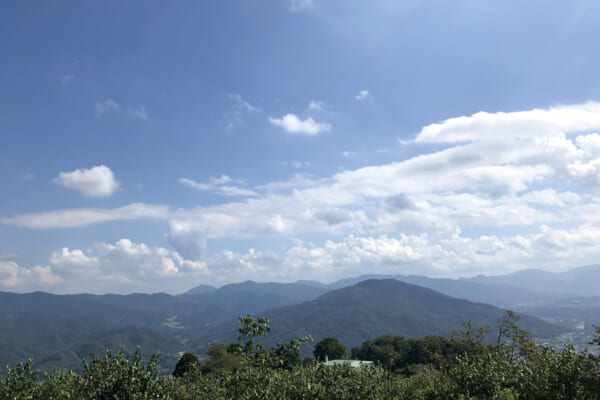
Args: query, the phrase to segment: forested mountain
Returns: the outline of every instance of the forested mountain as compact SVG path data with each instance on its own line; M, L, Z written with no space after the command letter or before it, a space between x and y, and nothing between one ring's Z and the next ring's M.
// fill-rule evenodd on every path
M317 341L325 337L335 337L348 348L360 344L367 339L386 334L402 335L408 337L418 337L430 334L448 335L450 331L461 327L461 321L470 320L476 326L490 325L494 328L505 311L493 306L450 297L426 288L391 279L363 281L355 285L331 291L314 300L295 305L281 307L264 313L271 321L272 330L267 339L268 345L310 335ZM523 329L528 330L536 337L551 337L562 331L556 326L535 317L524 316L520 322ZM205 336L201 336L196 344L200 350L211 336L225 342L235 340L235 323L221 325ZM310 352L305 348L304 353Z
M369 274L353 278L343 279L329 284L328 287L332 289L337 289L349 286L368 279L392 279L428 288L450 296L465 299L471 301L492 304L501 307L509 307L513 305L525 302L537 301L548 296L536 293L525 288L504 283L488 284L462 279L432 278L416 275L391 275Z
M234 341L236 337L237 317L241 315L265 315L271 318L273 330L269 340L273 343L310 334L317 339L327 336L337 337L348 346L359 344L364 340L388 333L409 336L436 334L444 335L459 326L461 320L472 320L475 325L494 325L503 311L486 303L531 313L573 327L584 323L589 330L600 312L598 299L565 299L564 295L553 296L538 289L550 284L555 293L567 293L582 286L582 293L591 293L599 267L591 266L577 269L561 274L540 273L532 270L500 277L478 277L470 279L434 279L420 276L386 275L368 275L327 284L313 281L301 281L294 283L260 283L249 281L217 288L201 285L181 295L174 296L163 293L119 295L56 295L40 292L21 294L0 292L0 364L11 364L32 357L44 366L50 366L52 359L57 365L77 367L81 356L86 356L86 351L114 348L118 342L131 348L143 343L145 353L160 350L166 353L162 360L172 360L176 352L191 350L202 353L210 341ZM523 317L522 327L537 336L549 336L558 332L559 328L538 319ZM523 287L530 279L539 279L542 284L532 286L531 290ZM567 289L559 290L558 280L564 280ZM391 277L385 280L364 280L371 277Z

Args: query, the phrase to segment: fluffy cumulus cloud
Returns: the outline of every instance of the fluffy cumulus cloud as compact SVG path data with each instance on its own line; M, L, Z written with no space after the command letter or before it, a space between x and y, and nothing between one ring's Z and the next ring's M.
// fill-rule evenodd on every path
M172 210L167 207L136 204L109 210L90 209L62 210L2 218L3 223L32 227L75 226L120 219L157 218L166 221L169 227L166 237L173 250L145 247L128 242L107 245L90 253L64 249L53 255L51 266L61 272L69 265L68 260L76 260L89 271L96 271L98 264L107 276L122 276L109 269L111 265L138 265L136 273L171 279L184 276L186 271L201 271L205 281L291 279L303 278L330 279L369 271L458 276L483 272L498 273L520 268L537 267L556 270L596 262L600 252L600 199L597 193L600 177L600 120L600 102L507 113L481 113L448 119L422 128L408 145L421 152L405 160L341 171L328 177L318 178L297 174L291 180L249 187L225 174L202 183L182 178L181 183L197 190L234 195L238 198L208 205ZM214 240L249 239L258 237L321 238L321 243L299 242L276 254L255 249L239 253L227 251L207 255L206 248ZM290 129L302 130L303 121L294 116ZM14 282L18 274L6 272L5 282ZM128 253L132 264L118 263ZM272 123L285 126L285 117ZM133 282L138 275L124 275ZM339 239L323 241L327 236Z
M76 249L71 251L65 247L59 251L53 252L50 258L50 263L54 266L60 268L71 268L72 266L76 266L81 267L85 269L95 268L99 266L99 262L98 258L94 257L90 257L86 256L82 250Z
M45 268L51 268L57 279L53 286L55 290L64 292L81 291L100 293L111 291L126 293L138 291L148 292L157 291L166 291L177 292L184 282L189 279L201 280L207 275L207 264L203 261L188 260L177 252L166 248L149 246L143 243L136 243L127 238L123 238L114 243L96 242L86 250L65 248L52 253L49 261L51 265ZM61 284L68 280L70 285Z
M323 122L317 122L312 118L308 118L303 120L294 114L289 113L279 118L269 118L269 121L274 125L281 127L288 133L309 136L313 136L323 132L329 132L331 129L331 124Z
M61 278L52 271L50 266L43 267L38 265L31 268L26 268L18 265L16 261L4 261L0 260L0 290L20 291L21 292L35 290L39 290L39 288L51 288L61 282Z
M110 168L104 165L100 165L87 169L78 169L68 172L60 172L58 176L52 181L56 184L65 188L73 190L86 197L107 197L112 195L119 187L119 182L115 180L114 174Z

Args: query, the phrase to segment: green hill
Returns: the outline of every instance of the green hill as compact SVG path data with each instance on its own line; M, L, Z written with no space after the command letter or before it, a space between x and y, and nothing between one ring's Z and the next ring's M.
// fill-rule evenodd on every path
M296 305L281 307L265 313L270 319L272 330L264 342L271 345L277 342L290 340L310 334L317 341L329 336L338 338L348 348L361 344L366 340L386 334L401 335L407 337L420 337L432 334L447 336L451 330L461 328L461 320L470 320L476 326L489 325L494 328L506 311L490 305L463 300L444 295L429 289L395 280L367 280L352 286L329 292L314 300ZM523 316L520 322L520 327L527 330L537 337L550 337L560 333L560 328L535 317ZM202 337L205 343L211 340L235 340L235 327L233 323L221 326L209 336Z

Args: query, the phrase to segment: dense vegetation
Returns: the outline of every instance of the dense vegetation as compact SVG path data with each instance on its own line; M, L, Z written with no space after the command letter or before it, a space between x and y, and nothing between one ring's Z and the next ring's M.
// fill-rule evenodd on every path
M225 286L219 289L202 287L195 292L205 293L170 296L165 294L97 295L53 295L39 292L24 294L0 293L0 365L13 365L30 357L36 359L36 368L50 372L54 366L82 373L81 359L92 353L101 354L105 348L116 352L124 345L131 350L140 344L144 358L148 358L157 350L163 352L158 365L164 370L173 370L182 351L205 355L208 349L207 344L214 341L229 343L235 341L235 317L249 313L267 315L277 329L265 338L264 344L271 346L311 334L317 342L326 337L334 337L347 348L362 344L366 340L389 333L415 338L430 334L446 335L450 330L460 327L458 320L467 319L478 325L493 324L502 315L503 309L449 297L429 289L393 280L370 280L335 290L298 283L262 283L246 282ZM566 329L532 317L523 317L522 325L536 337L553 337ZM302 356L311 356L314 349L312 343L301 346ZM453 281L457 287L465 288L464 281ZM0 378L5 377L5 371L0 370Z
M160 376L157 365L158 353L145 364L139 352L132 354L106 352L102 357L93 356L84 362L83 372L79 374L58 369L39 380L31 361L9 369L7 378L0 382L0 399L284 399L588 399L600 398L600 357L586 352L579 353L569 346L559 350L552 347L535 346L528 334L517 326L518 317L509 312L499 322L494 345L484 341L491 330L487 327L475 329L468 321L448 338L429 336L422 339L405 339L399 336L385 336L368 341L352 350L351 355L376 361L375 367L352 369L348 367L327 367L312 360L301 360L299 346L308 337L280 344L270 349L254 341L270 331L268 319L240 318L239 343L211 345L210 359L200 364L192 354L184 355L173 376ZM594 342L600 343L600 335Z

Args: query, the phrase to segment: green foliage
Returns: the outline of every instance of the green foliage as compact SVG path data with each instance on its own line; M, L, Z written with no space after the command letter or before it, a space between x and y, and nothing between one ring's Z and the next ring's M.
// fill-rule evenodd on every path
M589 344L593 344L600 345L600 326L594 325L593 326L594 330L595 328L596 336Z
M300 363L299 345L309 337L282 343L268 350L263 346L251 347L251 353L245 353L247 341L267 333L270 322L266 319L243 318L240 337L244 345L212 343L209 349L209 360L196 369L193 354L182 357L182 365L193 365L178 378L171 376L159 376L157 364L159 355L155 354L147 364L143 362L139 349L133 354L105 352L102 357L91 356L80 375L64 370L55 370L40 380L31 360L8 370L7 378L0 380L0 399L37 400L68 399L170 399L177 400L210 399L409 399L423 400L444 399L494 399L499 400L528 399L600 399L600 357L586 352L577 352L571 345L559 350L550 346L535 346L518 326L514 314L508 313L499 323L500 341L491 346L482 341L488 329L481 330L467 323L449 339L433 335L418 339L406 339L401 336L384 336L368 341L352 350L352 354L364 359L372 357L388 368L370 367L353 369L347 366L325 367L316 363Z
M238 339L240 342L244 342L243 349L244 353L249 356L254 352L265 352L265 346L258 343L256 351L253 346L253 338L260 336L265 336L270 331L270 327L268 318L262 317L258 317L256 320L249 315L244 316L246 317L237 317L241 327L237 329L239 334Z
M478 328L474 326L472 322L468 320L461 321L462 329L452 330L451 329L450 334L451 338L459 339L469 344L474 349L485 344L486 338L491 332L491 328L487 325Z
M158 378L159 374L157 363L160 353L154 354L144 366L139 347L134 354L126 354L124 348L115 354L107 350L101 358L92 354L89 361L84 360L84 369L78 392L80 398L101 400L106 399L136 399L157 398L161 393L161 386Z
M407 375L412 375L420 370L429 368L439 369L451 362L457 357L466 354L474 354L483 353L483 344L474 344L461 339L452 338L448 339L437 335L432 335L421 338L412 338L406 339L401 336L385 335L375 339L367 341L361 346L354 347L351 352L351 358L374 361L392 372Z
M29 359L25 364L21 363L12 368L7 366L7 378L0 383L0 398L5 399L27 399L32 398L39 372L33 368L33 360Z
M517 323L521 317L517 315L511 310L507 310L505 314L498 323L498 334L497 343L498 347L502 349L511 362L520 357L526 356L526 354L534 344L530 337L530 333L519 328Z
M278 343L276 347L269 350L266 356L267 365L273 368L291 369L296 366L300 365L302 361L301 358L300 345L304 342L312 342L313 340L309 334L308 336L282 343Z
M199 367L199 362L198 357L194 354L189 352L185 352L182 356L176 365L172 375L176 377L182 377L187 373L196 369Z
M209 358L201 366L201 372L204 374L220 374L233 371L240 367L244 359L241 346L228 346L222 343L211 343L207 351Z
M317 343L313 352L315 358L320 361L324 361L326 357L331 360L336 359L340 359L345 358L346 354L346 347L338 341L338 339L331 337L327 337Z

